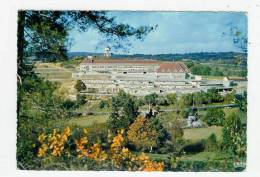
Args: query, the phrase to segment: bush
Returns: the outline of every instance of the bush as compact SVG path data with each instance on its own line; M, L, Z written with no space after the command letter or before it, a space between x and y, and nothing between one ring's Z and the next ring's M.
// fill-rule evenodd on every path
M99 107L100 109L109 108L110 106L108 101L106 100L101 100L99 103Z
M86 95L77 94L76 99L76 101L79 106L83 105L87 103L86 96Z
M85 90L86 90L86 86L81 80L77 80L77 82L74 87L75 87L75 89L79 92Z
M164 162L154 162L147 156L143 153L136 155L129 151L129 149L124 146L125 141L123 135L123 129L114 137L108 136L109 147L105 149L98 143L94 143L88 140L88 135L89 133L87 129L83 129L83 131L78 129L72 129L67 127L62 131L54 129L50 134L41 133L38 137L37 142L37 152L35 155L41 163L39 169L50 169L54 170L61 169L67 169L73 167L77 169L94 170L106 170L104 169L113 170L119 170L142 171L162 171L164 168ZM64 168L59 168L62 166Z
M205 116L203 120L210 126L214 125L219 126L223 126L224 124L225 118L225 114L223 110L224 109L214 108L210 108L212 109L208 109Z
M183 151L186 153L191 154L195 153L202 152L205 150L205 142L203 141L199 141L197 142L185 145L182 150Z

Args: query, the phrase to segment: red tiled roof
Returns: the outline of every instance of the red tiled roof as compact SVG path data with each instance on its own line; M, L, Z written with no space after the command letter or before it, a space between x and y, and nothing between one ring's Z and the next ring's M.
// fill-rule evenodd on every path
M184 63L180 62L173 62L175 63L166 62L168 63L164 62L166 63L161 63L160 66L157 71L159 73L165 73L180 72L190 72L186 65Z
M141 60L131 59L133 60L127 59L86 59L81 63L110 63L108 64L112 63L110 64L115 63L124 63L139 64L158 64L162 63L160 61L152 60Z

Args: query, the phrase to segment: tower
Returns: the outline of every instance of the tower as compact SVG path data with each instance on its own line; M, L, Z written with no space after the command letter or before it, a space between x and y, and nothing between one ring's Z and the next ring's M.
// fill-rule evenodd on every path
M110 51L110 47L106 47L104 50L104 57L109 58L111 55Z

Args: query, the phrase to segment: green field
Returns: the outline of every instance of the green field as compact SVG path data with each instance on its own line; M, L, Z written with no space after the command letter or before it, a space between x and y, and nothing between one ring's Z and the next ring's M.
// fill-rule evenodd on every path
M184 133L183 137L185 140L189 140L193 142L199 141L199 140L208 138L213 132L216 136L218 141L221 141L222 133L222 127L214 126L210 126L212 127L202 128L198 128L184 129Z
M185 155L184 154L181 158L181 160L188 161L200 161L217 160L224 160L229 158L230 157L226 154L218 152L200 152L200 153ZM169 154L163 154L149 153L145 153L153 160L166 160L169 156Z
M230 157L226 154L218 152L201 152L199 153L186 155L182 156L181 160L192 161L200 161L217 160L224 160L229 158Z
M95 124L99 124L104 123L108 120L109 115L86 115L88 116L83 116L79 118L74 118L68 121L67 124L70 125L77 125L82 127L86 127L91 126Z

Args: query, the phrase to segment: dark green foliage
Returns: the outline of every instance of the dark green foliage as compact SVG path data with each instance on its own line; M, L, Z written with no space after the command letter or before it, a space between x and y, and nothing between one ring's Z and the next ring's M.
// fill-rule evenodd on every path
M110 107L109 102L108 100L101 100L99 103L99 108L103 109L104 108L109 108Z
M52 126L51 121L55 119L61 119L68 118L70 114L70 108L76 105L68 100L64 100L56 95L54 93L58 85L47 81L45 81L34 74L30 75L32 76L28 76L23 79L23 84L18 86L17 114L17 164L18 168L25 169L29 169L36 168L40 163L35 157L36 149L37 145L33 146L37 140L37 136L42 132L51 128Z
M224 76L224 73L223 72L218 69L220 68L216 68L216 69L212 71L212 75L215 76Z
M87 104L86 95L78 94L77 94L76 99L77 104L80 106L85 104L86 102Z
M208 103L213 103L222 102L223 101L223 97L219 94L218 90L214 88L212 88L207 91Z
M157 102L158 95L155 93L151 93L153 94L146 95L144 98L146 104L155 106Z
M84 84L85 83L80 80L77 80L77 83L75 84L75 88L78 92L86 90L86 85Z
M189 61L185 62L185 63L188 68L192 68L194 66L194 62L192 61Z
M245 157L246 153L246 130L242 126L240 118L237 112L232 112L231 114L226 117L223 129L223 134L222 149L225 151L230 153L232 155L240 157L238 158Z
M157 133L156 135L156 139L157 151L163 153L163 151L165 151L169 152L169 151L172 147L171 148L171 144L166 144L166 142L168 142L171 138L170 134L167 131L163 126L159 119L156 117L151 117L149 121L150 121L150 125L151 129L155 129Z
M235 103L239 105L239 109L243 112L247 112L247 92L244 92L244 93L240 95L240 94L235 95Z
M138 114L138 107L135 102L135 97L132 96L122 91L120 91L118 95L114 97L112 97L112 111L109 118L108 122L108 126L112 133L116 133L118 131L116 130L124 129L126 130L129 126L132 122L133 123Z
M225 119L225 115L223 109L211 108L212 109L208 109L205 116L203 120L210 126L215 125L219 126L223 126Z
M211 75L212 69L208 66L203 65L199 64L196 65L191 68L192 74L197 75Z
M198 142L186 144L183 148L182 151L183 151L188 154L192 154L202 152L205 150L205 145L204 141L198 141Z
M79 105L77 103L77 102L69 100L65 100L62 104L62 107L64 107L64 109L74 111L72 110L79 107Z

